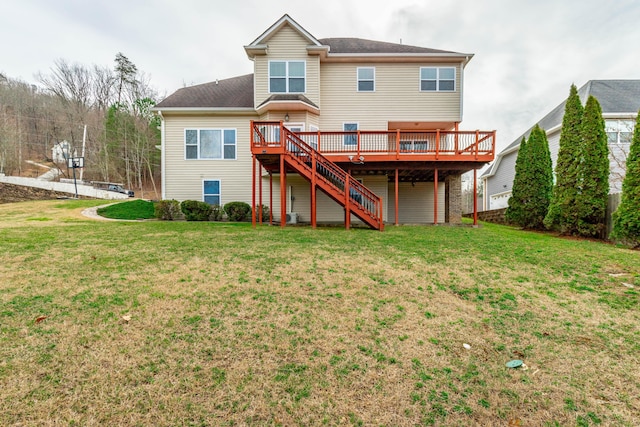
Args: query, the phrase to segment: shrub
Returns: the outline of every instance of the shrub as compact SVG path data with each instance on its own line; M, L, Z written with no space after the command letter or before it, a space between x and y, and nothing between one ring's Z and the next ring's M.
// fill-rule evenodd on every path
M208 221L211 214L212 209L211 205L201 201L191 200L186 200L181 203L180 208L185 217L186 221Z
M210 221L221 221L224 213L222 208L218 205L212 205L211 208L211 212L209 218Z
M262 205L262 222L268 222L270 217L269 213L269 207L265 205ZM256 205L255 210L256 208L256 219L259 220L260 209L260 205Z
M173 220L181 218L180 203L176 200L160 200L155 206L155 217L162 220Z
M251 206L244 202L230 202L224 205L224 211L230 221L238 221L240 222L249 220L251 213Z

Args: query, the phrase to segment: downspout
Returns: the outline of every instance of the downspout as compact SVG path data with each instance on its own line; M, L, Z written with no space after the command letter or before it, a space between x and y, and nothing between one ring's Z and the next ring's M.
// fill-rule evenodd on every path
M161 119L161 199L164 200L166 199L166 146L165 118L163 116L161 111L158 111L158 114Z
M463 109L464 87L464 70L466 65L470 60L471 58L469 56L465 56L465 60L464 61L461 65L460 76L460 114L459 118L458 123L462 122L463 118Z

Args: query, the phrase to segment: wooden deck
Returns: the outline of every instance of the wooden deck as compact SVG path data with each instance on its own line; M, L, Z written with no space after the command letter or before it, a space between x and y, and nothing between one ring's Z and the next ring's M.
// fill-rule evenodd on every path
M488 163L494 159L495 152L496 132L492 131L398 131L304 132L296 133L303 141L334 162L359 164L374 162L397 162ZM285 148L280 138L283 122L254 122L261 136L252 138L252 154L283 154ZM472 165L469 169L475 169Z

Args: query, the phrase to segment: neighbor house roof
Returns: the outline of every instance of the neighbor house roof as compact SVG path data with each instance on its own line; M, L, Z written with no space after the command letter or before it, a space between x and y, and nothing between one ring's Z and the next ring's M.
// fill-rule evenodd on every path
M254 81L253 74L250 74L241 76L183 88L180 89L156 105L155 109L160 110L174 108L194 108L201 109L205 108L218 109L227 109L248 108L252 109L254 105L253 92Z
M577 91L584 106L589 96L594 96L598 101L602 110L603 116L627 115L635 117L640 109L640 80L590 80ZM561 127L565 109L566 99L536 123L540 127L548 132L553 129L555 130ZM486 177L494 175L503 156L518 149L523 138L527 138L535 126L535 124L523 134L516 139L497 155L491 166L481 177Z

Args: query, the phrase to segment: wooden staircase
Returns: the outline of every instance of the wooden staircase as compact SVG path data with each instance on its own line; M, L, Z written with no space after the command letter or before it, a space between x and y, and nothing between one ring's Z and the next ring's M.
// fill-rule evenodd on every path
M311 183L313 192L315 186L321 190L345 209L345 221L348 229L350 220L351 213L373 229L382 231L384 227L382 212L382 199L336 164L329 160L308 143L279 123L279 131L273 132L274 127L271 122L269 127L255 121L253 125L252 140L252 148L254 153L261 154L280 154L288 166ZM269 141L269 133L279 135L278 141Z

